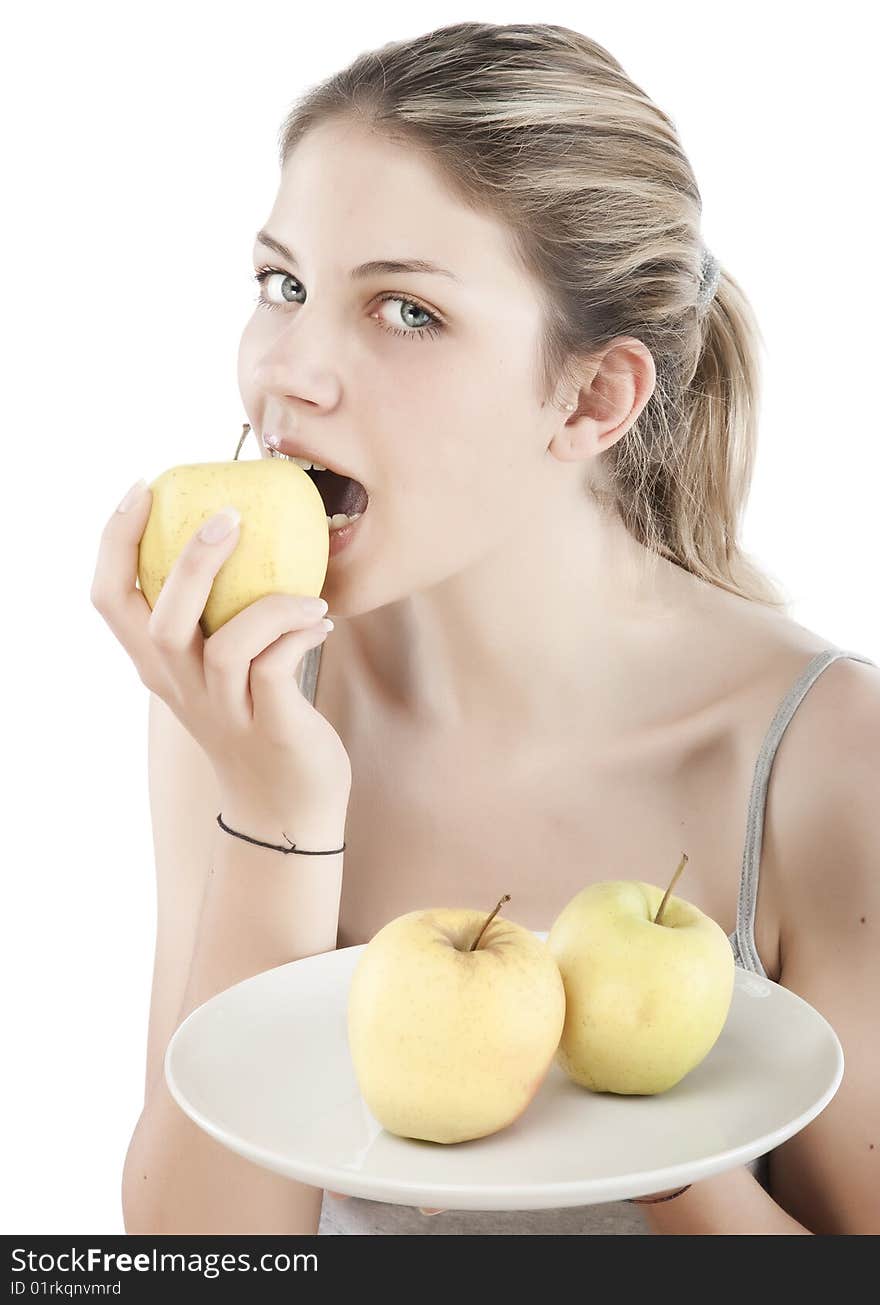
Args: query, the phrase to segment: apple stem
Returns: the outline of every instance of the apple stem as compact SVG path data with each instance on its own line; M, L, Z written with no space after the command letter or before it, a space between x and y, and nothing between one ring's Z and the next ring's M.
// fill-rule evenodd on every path
M500 900L485 922L479 934L469 950L476 950L483 935L486 929L500 909L502 905L510 900L510 895L506 894Z
M247 436L251 429L250 423L244 423L242 433L235 452L233 460L238 460L239 454Z
M683 853L682 858L668 887L655 917L653 923L657 924L661 924L661 917L667 902L678 879L682 873L688 860L687 854Z

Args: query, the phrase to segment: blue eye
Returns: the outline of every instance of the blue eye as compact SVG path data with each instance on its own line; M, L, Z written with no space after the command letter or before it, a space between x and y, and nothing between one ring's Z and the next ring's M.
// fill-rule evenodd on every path
M383 324L382 329L396 335L413 338L419 338L440 333L444 325L440 318L421 304L418 300L389 292L378 296L378 301L383 302L387 301L396 302L403 306L416 309L418 313L427 318L427 322L413 325L412 329L404 330ZM256 302L259 307L274 310L284 306L268 299L264 293L263 286L268 279L276 274L286 281L301 286L296 278L280 269L269 266L262 266L253 278L261 288ZM286 302L302 302L295 299L290 299Z

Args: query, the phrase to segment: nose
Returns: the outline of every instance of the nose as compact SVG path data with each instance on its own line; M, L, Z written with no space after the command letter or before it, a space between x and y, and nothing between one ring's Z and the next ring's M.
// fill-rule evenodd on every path
M334 402L338 392L338 378L335 374L334 362L338 354L338 333L332 326L327 312L321 313L314 304L300 306L270 339L263 338L262 345L253 360L253 381L259 389L281 396L298 397L321 406Z

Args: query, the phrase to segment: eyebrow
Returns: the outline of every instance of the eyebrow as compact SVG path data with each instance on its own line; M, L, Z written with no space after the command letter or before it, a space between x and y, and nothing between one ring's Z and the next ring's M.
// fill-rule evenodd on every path
M350 275L352 279L361 279L380 274L409 273L418 273L445 276L455 281L459 280L454 273L427 260L419 259L380 259L363 263L352 269ZM296 257L286 246L262 229L256 236L256 242L272 249L296 267Z

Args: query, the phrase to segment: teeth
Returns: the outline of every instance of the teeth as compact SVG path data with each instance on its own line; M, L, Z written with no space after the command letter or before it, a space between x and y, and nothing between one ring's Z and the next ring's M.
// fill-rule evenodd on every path
M326 516L328 527L331 532L338 530L357 521L364 513L358 513L351 516L344 513L337 513L332 516ZM311 463L304 459L295 456L287 455L279 451L270 448L271 456L295 462L305 470L312 468L319 471L325 471L325 467Z
M293 455L288 455L274 449L270 449L271 456L286 460L293 461L304 470L313 469L319 471L327 471L326 467L319 464L313 463L303 458Z

